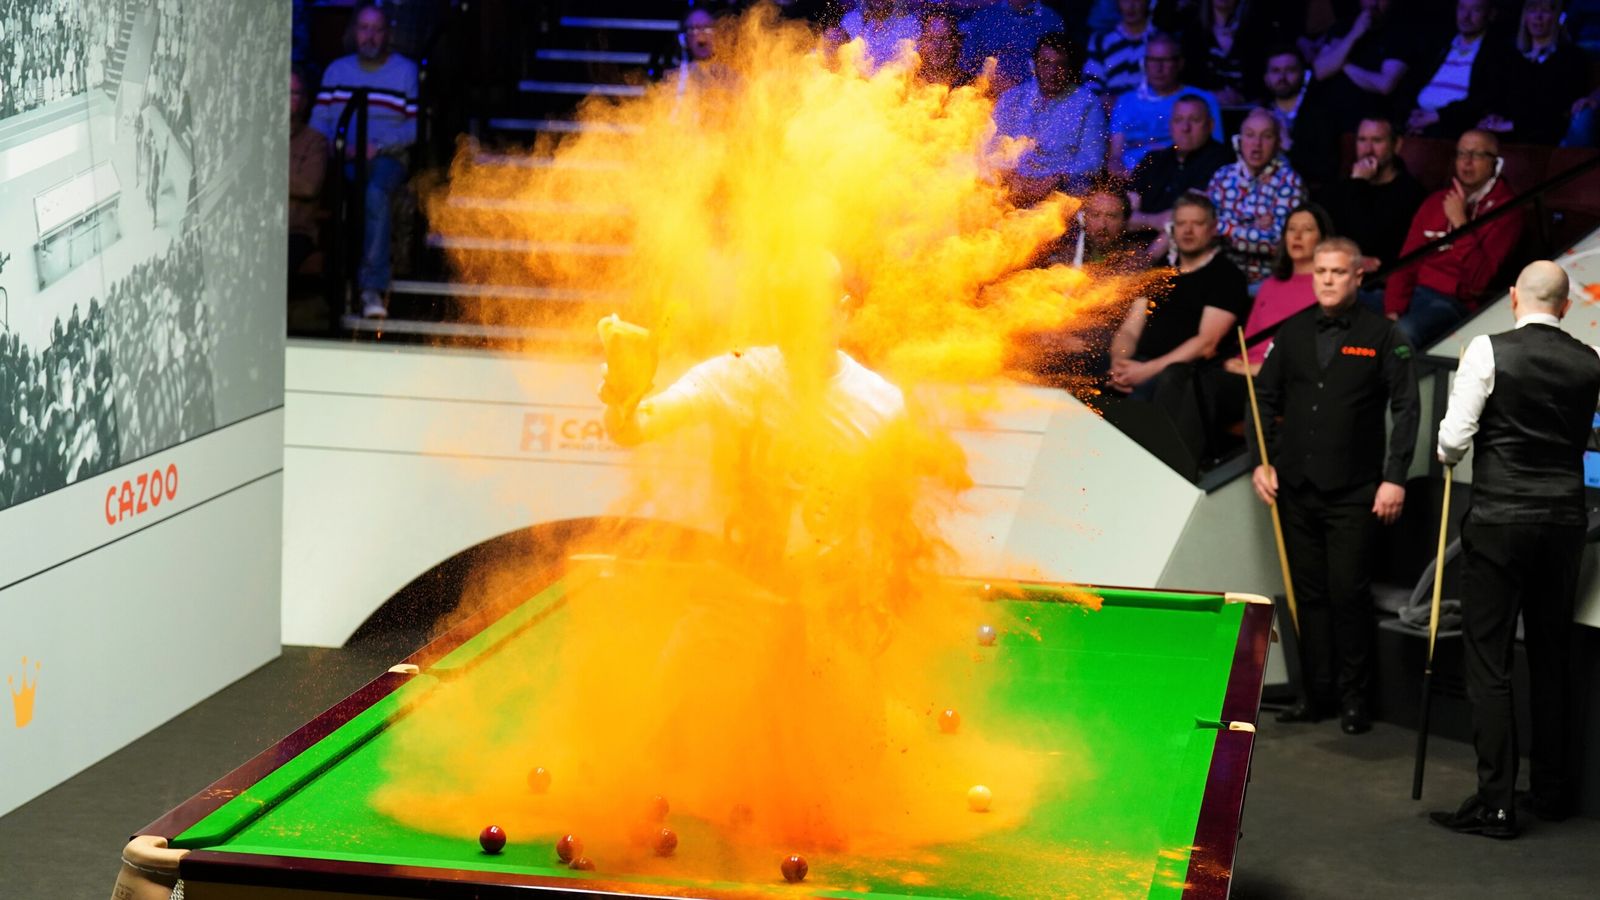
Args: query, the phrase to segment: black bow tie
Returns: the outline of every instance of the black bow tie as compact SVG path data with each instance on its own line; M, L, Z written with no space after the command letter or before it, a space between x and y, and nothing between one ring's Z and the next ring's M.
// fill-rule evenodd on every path
M1319 331L1337 330L1341 331L1348 330L1351 324L1349 318L1343 315L1337 316L1319 316L1317 322L1317 327Z

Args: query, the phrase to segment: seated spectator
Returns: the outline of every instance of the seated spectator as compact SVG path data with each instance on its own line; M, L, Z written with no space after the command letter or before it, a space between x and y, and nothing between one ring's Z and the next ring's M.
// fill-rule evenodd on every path
M1421 349L1439 339L1479 305L1490 282L1515 247L1523 226L1523 216L1509 213L1431 252L1422 261L1397 269L1386 281L1384 302L1387 315L1396 320L1411 346ZM1498 139L1490 132L1470 130L1458 139L1455 160L1455 177L1451 186L1428 197L1416 213L1401 252L1403 256L1462 228L1472 221L1511 202L1515 194L1498 176L1501 165Z
M363 89L369 91L366 159L365 232L358 276L362 314L367 317L387 316L387 294L390 284L390 200L407 178L406 155L416 138L418 70L413 62L390 50L388 21L377 6L362 5L353 13L346 43L356 52L333 61L326 69L310 124L332 142L339 120L354 90ZM353 143L345 149L347 160L358 151Z
M896 0L862 0L860 6L844 14L839 25L851 40L863 40L867 56L875 65L881 65L895 58L902 41L915 42L921 29L916 19L912 15L896 13Z
M1130 179L1135 211L1132 221L1135 227L1164 230L1170 219L1170 210L1178 197L1189 191L1204 191L1216 170L1235 161L1231 148L1213 138L1213 125L1210 109L1202 97L1185 93L1173 105L1168 126L1173 145L1148 152L1134 169Z
M1316 300L1312 276L1315 247L1323 240L1333 236L1333 225L1327 213L1315 203L1306 203L1296 208L1289 218L1275 255L1271 275L1261 283L1244 328L1247 341L1292 315L1315 304ZM1248 351L1252 374L1257 373L1271 345L1271 339L1250 344ZM1232 374L1244 374L1244 361L1235 355L1224 361L1224 367Z
M1033 145L1018 160L1011 178L1011 187L1019 205L1031 205L1056 189L1083 191L1100 170L1107 146L1106 118L1097 97L1081 83L1082 51L1061 32L1041 36L1034 54L1034 78L1005 92L995 104L994 120L998 135L1032 139Z
M1320 99L1328 111L1332 133L1342 134L1353 129L1361 117L1388 112L1408 70L1414 50L1411 38L1389 20L1392 0L1360 0L1358 13L1348 23L1337 25L1321 44L1313 59L1313 70L1320 89Z
M1216 208L1204 195L1186 194L1178 199L1173 214L1177 270L1164 295L1146 303L1134 302L1119 328L1111 344L1111 390L1148 398L1153 396L1156 380L1167 369L1177 363L1200 363L1237 354L1235 324L1247 314L1249 301L1245 276L1226 258L1218 241Z
M1259 0L1200 0L1197 10L1192 10L1183 31L1187 40L1186 56L1193 64L1190 81L1212 92L1223 106L1244 106L1255 96L1257 77L1263 67L1262 50L1272 45L1275 36L1267 13L1270 2Z
M1180 79L1184 64L1181 46L1177 38L1159 33L1147 40L1144 61L1145 79L1137 88L1124 94L1116 101L1111 118L1111 150L1107 163L1112 175L1126 177L1147 152L1162 147L1170 137L1168 122L1172 107L1180 96L1193 93L1204 100L1211 113L1214 139L1222 141L1221 112L1215 99L1208 92L1187 86Z
M943 10L934 10L923 15L917 45L920 62L918 78L925 83L940 84L953 88L969 84L974 76L960 67L963 40L958 21L953 13Z
M1407 133L1431 136L1456 134L1475 125L1490 111L1492 98L1501 90L1512 69L1514 56L1506 46L1489 35L1489 27L1495 15L1491 0L1457 0L1455 9L1456 35L1431 58L1432 65L1420 67L1418 74L1421 83L1414 97L1407 122Z
M1143 78L1142 68L1148 39L1156 33L1150 19L1150 4L1142 0L1115 0L1121 19L1114 27L1093 34L1088 45L1085 79L1089 86L1113 103L1120 96L1138 88Z
M321 194L329 151L327 138L319 131L307 126L310 110L308 84L298 70L291 69L290 78L289 199L288 212L288 273L292 278L316 248L317 238L316 208Z
M1280 134L1284 135L1283 150L1293 150L1302 110L1309 85L1309 70L1299 50L1289 43L1269 48L1264 62L1263 81L1266 90L1265 107L1277 117L1280 123Z
M1318 195L1332 220L1335 233L1355 241L1367 254L1361 261L1364 270L1370 272L1398 257L1413 217L1426 195L1424 188L1408 171L1404 161L1398 154L1403 142L1389 118L1364 118L1359 124L1356 137L1356 158L1347 177L1327 187Z
M1279 148L1279 120L1265 109L1258 108L1246 116L1236 140L1239 160L1215 172L1206 192L1216 207L1219 221L1219 232L1230 256L1243 270L1252 286L1263 279L1271 272L1273 254L1290 212L1304 201L1306 193L1303 183Z
M1102 181L1089 191L1071 225L1052 251L1041 260L1040 265L1066 265L1100 275L1130 275L1143 269L1143 245L1127 230L1131 211L1127 196L1115 187ZM1072 323L1063 328L1020 336L1015 349L1017 365L1041 383L1071 389L1087 402L1092 400L1109 367L1109 345L1122 316L1108 322Z
M1030 78L1029 63L1038 41L1045 35L1062 31L1065 24L1058 13L1038 0L994 0L968 17L963 34L962 68L974 77L982 69L985 59L995 57L997 64L993 85L996 92L1000 94Z
M1561 0L1525 0L1516 43L1518 54L1508 70L1495 79L1499 86L1489 112L1476 124L1481 129L1496 132L1504 141L1550 145L1558 143L1568 131L1572 108L1585 95L1589 82L1589 63L1587 57L1569 39L1561 23Z

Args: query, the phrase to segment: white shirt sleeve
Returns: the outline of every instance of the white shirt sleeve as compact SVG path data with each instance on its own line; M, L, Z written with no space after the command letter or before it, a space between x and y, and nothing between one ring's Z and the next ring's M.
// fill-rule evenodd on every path
M1448 465L1455 465L1471 446L1472 440L1479 427L1479 417L1487 399L1494 387L1495 373L1492 345L1488 336L1481 335L1471 340L1462 356L1451 390L1447 409L1439 430L1437 450L1439 459Z

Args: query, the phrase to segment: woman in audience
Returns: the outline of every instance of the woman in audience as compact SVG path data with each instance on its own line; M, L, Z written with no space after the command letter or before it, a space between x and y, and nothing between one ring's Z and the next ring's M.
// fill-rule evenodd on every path
M1247 344L1255 335L1315 303L1312 269L1313 251L1319 242L1334 235L1331 218L1319 204L1308 202L1297 207L1290 215L1276 251L1271 275L1262 282L1245 326ZM1258 372L1271 344L1270 339L1251 345L1248 353L1253 374ZM1244 372L1243 360L1233 357L1223 362L1227 371L1240 375Z
M1516 67L1502 78L1500 95L1493 102L1492 112L1479 122L1478 128L1500 134L1503 141L1555 145L1567 132L1574 103L1586 94L1589 86L1589 64L1585 55L1569 38L1562 23L1562 0L1524 0L1517 40Z

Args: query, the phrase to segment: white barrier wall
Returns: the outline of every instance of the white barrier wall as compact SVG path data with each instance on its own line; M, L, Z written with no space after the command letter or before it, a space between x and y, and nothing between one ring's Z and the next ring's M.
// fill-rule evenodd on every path
M394 592L444 560L490 538L545 522L615 513L632 455L605 440L596 393L600 360L291 341L287 357L283 641L291 644L340 645ZM1136 586L1156 586L1203 495L1107 423L1061 393L1005 386L996 412L954 434L967 451L975 486L946 532L959 551L962 572ZM1274 584L1219 582L1198 571L1185 586L1274 592ZM1217 579L1238 570L1219 562ZM721 523L682 523L714 530ZM921 399L937 405L937 392Z
M6 23L5 43L38 47L58 71L29 73L31 89L0 85L0 473L0 815L31 799L278 654L281 519L287 88L282 54L290 30L288 5L177 0L157 4L90 1L32 5Z

